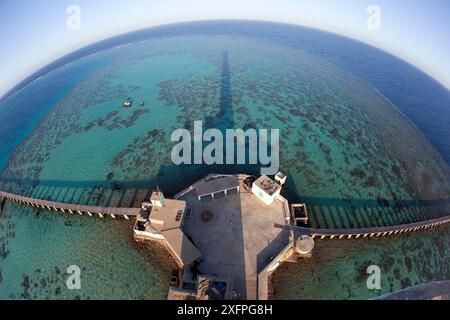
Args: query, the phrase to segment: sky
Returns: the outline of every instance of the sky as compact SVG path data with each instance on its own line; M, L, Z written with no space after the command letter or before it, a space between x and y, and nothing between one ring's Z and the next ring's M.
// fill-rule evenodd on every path
M263 0L128 0L124 1L102 0L0 0L0 71L0 96L35 71L66 54L87 45L109 37L131 31L164 24L189 21L219 19L242 19L276 21L308 26L336 33L362 41L387 51L415 65L450 89L450 43L450 0ZM80 29L67 28L67 21L71 14L66 11L73 4L80 9ZM367 22L372 16L366 10L373 4L380 9L379 29L368 28Z

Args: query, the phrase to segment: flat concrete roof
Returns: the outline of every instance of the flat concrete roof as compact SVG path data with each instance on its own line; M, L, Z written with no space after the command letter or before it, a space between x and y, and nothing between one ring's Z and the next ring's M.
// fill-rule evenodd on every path
M202 262L198 265L198 269L201 274L212 275L225 279L230 279L231 287L239 292L242 299L257 299L257 275L269 262L269 258L276 256L284 249L289 242L290 231L274 227L274 223L285 224L285 207L283 202L277 199L270 205L266 205L252 193L241 187L241 192L237 194L232 194L209 201L199 201L194 190L182 197L192 209L192 216L185 220L183 230L192 240L195 245L202 254L203 258ZM205 223L201 218L201 214L205 211L213 212L213 219Z
M232 176L228 176L226 177L214 178L198 185L196 189L197 196L201 197L215 193L222 192L226 190L230 190L239 187L239 181L238 177Z
M182 220L182 216L177 222L176 219L177 214L181 210L184 214L186 206L186 202L179 200L165 199L165 207L159 207L153 206L151 210L149 218L151 222L153 228L158 231L162 231L166 230L180 227L180 226ZM153 220L157 220L162 222L162 224L157 223Z
M186 267L202 256L200 252L179 228L175 229L167 230L162 232L162 234L165 238L169 246L173 252Z
M281 189L281 186L273 180L268 177L264 175L258 178L254 183L256 185L261 189L271 196L275 193L280 189Z

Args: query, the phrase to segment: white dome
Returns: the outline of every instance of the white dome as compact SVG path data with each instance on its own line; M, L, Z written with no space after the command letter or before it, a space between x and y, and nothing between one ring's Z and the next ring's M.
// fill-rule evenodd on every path
M296 244L296 249L297 253L302 254L310 254L314 247L314 242L313 238L307 235L303 235L297 239Z

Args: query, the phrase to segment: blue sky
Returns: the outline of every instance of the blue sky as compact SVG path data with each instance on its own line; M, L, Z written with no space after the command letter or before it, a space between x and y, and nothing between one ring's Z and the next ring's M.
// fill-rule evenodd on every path
M450 89L450 44L450 1L446 0L262 0L131 0L123 1L101 0L35 0L0 0L0 67L1 73L0 96L31 73L69 52L102 39L126 32L151 26L184 21L219 19L248 19L277 21L309 26L330 31L360 40L392 53L406 60L420 68ZM66 10L69 5L77 5L81 10L81 30L69 30L66 26L67 15ZM377 5L381 10L381 30L369 30L366 25L368 15L366 11L369 5Z

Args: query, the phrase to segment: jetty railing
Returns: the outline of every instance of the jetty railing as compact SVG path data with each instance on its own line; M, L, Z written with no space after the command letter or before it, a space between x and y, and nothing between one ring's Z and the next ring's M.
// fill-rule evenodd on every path
M130 216L135 216L139 214L140 208L109 207L81 205L58 202L31 198L0 191L0 198L3 202L4 199L41 209L58 212L83 215L86 214L89 216L97 215L102 218L108 214L111 218L122 217L128 220Z
M225 177L232 177L232 176L236 177L240 179L245 179L243 178L249 177L249 175L241 174L209 174L191 185L185 189L181 191L174 196L174 199L178 200L193 190L199 185L211 179L213 179Z
M388 236L418 231L442 225L450 222L450 216L407 224L381 227L363 228L339 229L322 229L292 226L288 225L275 224L275 227L287 229L295 231L300 234L309 235L314 238L318 237L321 239L331 239L336 238L340 239L344 238L348 239L355 238L360 238Z

